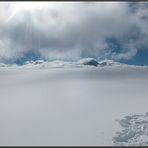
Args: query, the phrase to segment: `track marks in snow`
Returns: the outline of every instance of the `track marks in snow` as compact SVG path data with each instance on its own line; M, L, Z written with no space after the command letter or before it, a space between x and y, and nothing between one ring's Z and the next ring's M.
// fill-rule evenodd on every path
M115 145L126 146L148 146L148 112L143 115L138 115L126 116L122 119L120 120L116 120L120 125L123 128L121 132L117 132L115 137L113 137L113 142Z

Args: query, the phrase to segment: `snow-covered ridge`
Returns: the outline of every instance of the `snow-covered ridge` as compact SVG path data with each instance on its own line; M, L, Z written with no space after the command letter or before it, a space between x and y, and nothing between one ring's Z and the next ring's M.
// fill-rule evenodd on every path
M102 66L100 67L105 66L125 65L127 64L121 64L123 63L116 62L112 60L104 60L100 61L100 62L93 58L85 58L81 59L75 62L69 61L59 61L61 60L49 61L51 62L47 61L40 60L27 62L22 66L28 67L32 66L41 67L49 67L54 68L52 67L56 68L55 67L57 68L62 67L88 67L93 66L97 67Z
M17 64L10 64L0 63L0 67L17 67Z
M115 66L132 66L130 65L129 65L121 63L111 60L106 59L101 61L97 61L96 59L92 58L85 58L81 59L77 61L64 61L60 60L48 61L40 60L32 61L28 61L26 62L22 65L10 64L6 64L0 63L0 67L14 67L31 68L69 68L67 67L71 68L75 68L90 67L98 67ZM134 64L133 66L135 66Z
M23 64L24 65L22 65L18 67L29 68L55 68L70 67L87 67L94 66L92 67L96 66L94 67L105 66L121 65L124 65L119 63L118 63L111 60L104 60L100 62L99 62L96 60L92 58L86 58L75 62L69 61L59 61L61 60L49 61L40 60L34 61L28 61ZM0 67L12 67L17 66L16 64L12 65L8 64L4 64L2 63L1 62Z
M33 61L27 62L22 66L27 67L33 67L31 66L35 67L33 66L37 67L41 67L44 68L42 67L51 68L55 68L70 67L83 67L94 66L98 66L98 63L95 59L91 58L84 58L86 59L82 59L80 60L75 62L71 61L63 61L59 60L51 61L42 61L44 60Z
M126 64L121 63L111 60L106 60L108 59L104 60L103 60L99 62L99 65L102 66L107 66L120 65L128 65Z

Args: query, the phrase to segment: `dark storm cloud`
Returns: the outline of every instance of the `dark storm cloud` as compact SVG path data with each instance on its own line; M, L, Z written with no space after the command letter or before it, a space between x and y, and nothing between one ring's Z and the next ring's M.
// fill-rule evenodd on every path
M13 4L1 3L0 6L0 29L0 58L3 59L12 58L16 58L26 52L32 50L39 52L44 58L49 59L69 59L74 60L84 57L82 56L99 58L106 55L111 58L116 59L129 59L136 55L137 51L142 47L147 47L148 27L148 8L145 3L109 2L58 2L50 3L44 5L47 7L42 7L42 9L35 9L31 10L27 9L17 9ZM109 38L114 38L121 44L121 48L119 52L112 52L106 40Z

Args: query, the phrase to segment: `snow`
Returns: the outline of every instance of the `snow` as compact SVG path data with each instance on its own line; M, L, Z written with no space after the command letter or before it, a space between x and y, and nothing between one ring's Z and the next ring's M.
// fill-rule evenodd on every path
M147 97L148 95L147 87L148 81L148 67L144 66L125 66L127 65L96 67L92 66L74 67L76 66L69 67L74 64L69 63L55 62L46 67L38 67L34 68L31 64L27 66L10 66L0 67L0 120L1 118L0 127L0 145L79 145L97 145L101 146L103 145L107 146L118 145L147 145L147 136L145 136L145 128L147 128L147 118L144 114L148 111L147 107L148 101ZM33 64L36 65L44 64L42 66L50 63L41 62L40 64ZM142 115L135 118L133 115ZM140 122L140 126L138 123L134 124L133 122ZM143 127L142 132L138 131ZM119 123L115 120L121 120ZM56 68L58 64L60 68ZM125 116L129 116L129 118L125 118ZM129 130L132 126L133 130ZM125 131L121 132L125 127ZM126 133L129 136L125 137ZM64 66L62 65L71 65L69 66ZM120 125L125 124L124 127ZM126 140L124 140L123 135Z
M97 61L96 59L92 58L83 58L83 59L76 61L64 61L60 60L46 61L42 60L30 61L26 61L23 65L19 66L19 68L32 68L30 69L35 68L44 68L42 69L49 68L81 68L86 67L84 68L89 67L96 67L113 66L127 66L127 65L122 63L116 62L112 60L107 60ZM1 62L0 67L18 67L18 66L19 65L13 64L2 64Z
M30 69L35 68L45 68L43 69L48 68L60 68L71 67L69 68L74 67L84 67L84 66L83 64L78 62L64 61L57 60L53 61L44 61L38 60L36 61L29 61L29 62L27 61L23 66L22 64L21 68L32 68Z
M116 62L112 60L105 59L105 60L100 61L99 64L101 66L107 66L120 65L127 65L122 63Z
M137 115L127 116L123 118L125 119L117 120L124 129L123 128L122 132L117 132L117 134L113 139L113 140L116 145L129 146L148 146L148 112L144 115Z

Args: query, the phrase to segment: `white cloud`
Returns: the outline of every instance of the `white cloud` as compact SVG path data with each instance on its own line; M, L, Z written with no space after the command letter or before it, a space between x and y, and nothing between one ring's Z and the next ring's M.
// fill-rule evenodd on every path
M128 59L133 57L137 52L138 48L147 46L147 41L148 33L147 29L148 19L148 9L145 5L145 3L117 2L48 2L38 3L34 2L29 2L25 4L20 2L15 2L11 3L0 3L0 28L1 26L0 34L0 38L2 46L0 46L0 57L11 58L7 55L15 55L16 57L25 52L31 50L36 50L42 54L42 56L48 59L71 59L73 60L78 59L84 56L89 57L93 57L98 58L102 56L103 51L107 49L108 45L106 41L107 38L115 38L121 43L123 50L117 53L111 53L110 56L115 59Z

